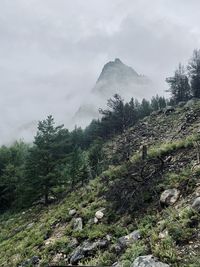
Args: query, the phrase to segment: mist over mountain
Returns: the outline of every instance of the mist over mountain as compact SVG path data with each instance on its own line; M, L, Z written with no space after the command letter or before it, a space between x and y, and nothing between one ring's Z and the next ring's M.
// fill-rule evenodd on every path
M125 97L129 94L133 96L134 93L138 98L143 97L147 93L148 95L148 92L144 92L145 89L149 89L152 85L152 82L146 77L142 75L139 75L133 68L128 66L123 63L120 59L116 58L115 61L108 62L103 68L103 69L99 77L95 86L92 91L93 93L98 94L102 97L109 97L113 94L117 93L121 94Z
M105 106L107 100L115 94L117 93L123 97L123 99L128 100L132 98L132 97L140 100L143 98L150 98L155 93L155 87L153 83L149 78L144 75L139 75L132 67L128 66L122 62L118 57L116 59L105 64L99 76L95 85L92 89L85 103L83 103L77 111L72 121L76 124L84 127L94 118L99 118L98 110L100 107Z

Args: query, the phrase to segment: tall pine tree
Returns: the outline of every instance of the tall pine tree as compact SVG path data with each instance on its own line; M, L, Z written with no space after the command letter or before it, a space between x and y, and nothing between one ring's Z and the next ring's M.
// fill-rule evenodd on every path
M177 103L181 101L187 101L190 97L190 88L188 78L186 74L185 75L185 70L183 66L180 63L176 71L175 72L173 77L168 77L166 80L170 87L168 91L169 92L170 92L172 99L175 103Z
M59 126L55 126L54 120L52 116L48 116L46 120L40 121L38 125L38 131L34 141L34 146L30 149L28 158L26 164L26 189L31 199L34 200L38 199L40 197L44 197L44 203L48 205L50 193L54 194L53 189L61 183L60 179L62 177L59 172L61 167L65 162L65 158L69 148L69 134L67 129L63 129L63 125Z

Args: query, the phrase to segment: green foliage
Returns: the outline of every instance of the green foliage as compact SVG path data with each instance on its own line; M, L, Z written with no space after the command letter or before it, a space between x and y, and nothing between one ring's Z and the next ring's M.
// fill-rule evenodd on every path
M104 140L116 134L123 133L127 128L132 126L136 124L139 119L143 119L144 117L149 115L152 111L160 109L166 107L167 101L164 97L159 97L158 95L150 101L143 99L141 103L137 100L132 98L130 101L125 103L123 99L116 93L113 97L108 100L106 109L100 109L100 113L102 116L100 120L93 120L89 126L84 130L85 142L88 146L96 140L96 139L101 138Z
M177 262L177 253L175 243L169 235L167 238L160 240L157 235L152 233L151 238L150 244L151 246L151 250L153 254L154 255L162 260L162 261L170 263L174 263Z
M189 60L188 68L189 78L190 76L191 88L193 97L199 98L200 96L200 50L195 49L193 52L193 55L190 61Z
M27 155L28 151L28 145L22 142L15 142L12 146L8 147L4 146L0 148L0 206L1 212L8 208L12 206L17 207L21 205L21 194L23 186L24 180L24 167L25 159Z
M144 243L143 241L138 241L132 245L130 246L132 247L127 248L124 254L121 256L120 261L123 266L125 266L130 267L134 260L138 257L147 253L147 248Z
M96 257L90 258L92 259L83 260L81 261L81 265L88 266L111 266L114 261L115 261L116 255L109 251L105 251L105 252L98 251L95 256Z
M88 156L89 164L90 164L93 176L99 175L103 170L104 166L104 160L103 162L104 156L103 152L102 147L103 146L102 141L98 140L96 141L95 141L89 149Z
M161 97L157 95L154 97L152 97L151 102L151 106L152 110L157 111L162 109L166 107L167 103L167 100L163 97Z
M39 199L40 197L44 197L45 204L48 204L50 192L53 194L53 188L58 185L62 184L61 177L61 169L65 159L67 152L69 148L68 144L69 138L69 134L67 130L63 129L63 125L54 127L54 120L52 116L48 116L46 120L39 122L38 127L38 131L34 141L34 146L30 149L28 157L26 163L26 192L28 193L27 197L29 201L33 201Z
M176 103L183 101L187 101L190 97L191 96L190 92L190 88L188 78L186 74L185 75L185 70L183 66L180 63L179 66L175 73L173 77L170 77L166 79L167 83L170 85L170 89L168 90L171 94L172 100Z

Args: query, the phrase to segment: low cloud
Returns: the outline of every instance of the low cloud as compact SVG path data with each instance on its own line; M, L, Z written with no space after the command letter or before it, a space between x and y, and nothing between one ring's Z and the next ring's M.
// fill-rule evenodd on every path
M89 0L85 1L79 0L17 0L13 1L1 0L0 5L0 34L1 38L0 47L0 108L1 114L0 123L1 127L0 140L1 144L23 137L28 141L32 140L33 133L26 132L27 127L35 132L35 122L46 117L47 113L53 115L58 123L65 123L66 127L73 127L69 123L72 116L79 107L89 96L89 92L93 87L105 63L117 57L127 64L133 67L138 73L148 75L156 84L158 94L162 94L166 88L165 77L172 74L174 69L180 61L186 64L194 48L199 47L200 43L200 33L198 27L200 20L199 14L200 2L193 0L155 0L151 1L145 0Z

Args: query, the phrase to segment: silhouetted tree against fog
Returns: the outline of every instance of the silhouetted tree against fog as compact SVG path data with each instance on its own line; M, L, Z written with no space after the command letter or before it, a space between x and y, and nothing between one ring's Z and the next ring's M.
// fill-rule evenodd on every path
M185 70L183 65L179 64L179 65L174 74L174 76L166 78L166 82L168 83L170 87L167 91L170 92L172 100L176 103L180 102L181 101L187 101L190 97L190 88L188 78L186 74L185 75Z
M193 98L194 97L200 98L200 50L195 49L193 53L193 55L189 63L187 69L188 67L188 72L190 79L192 94Z

